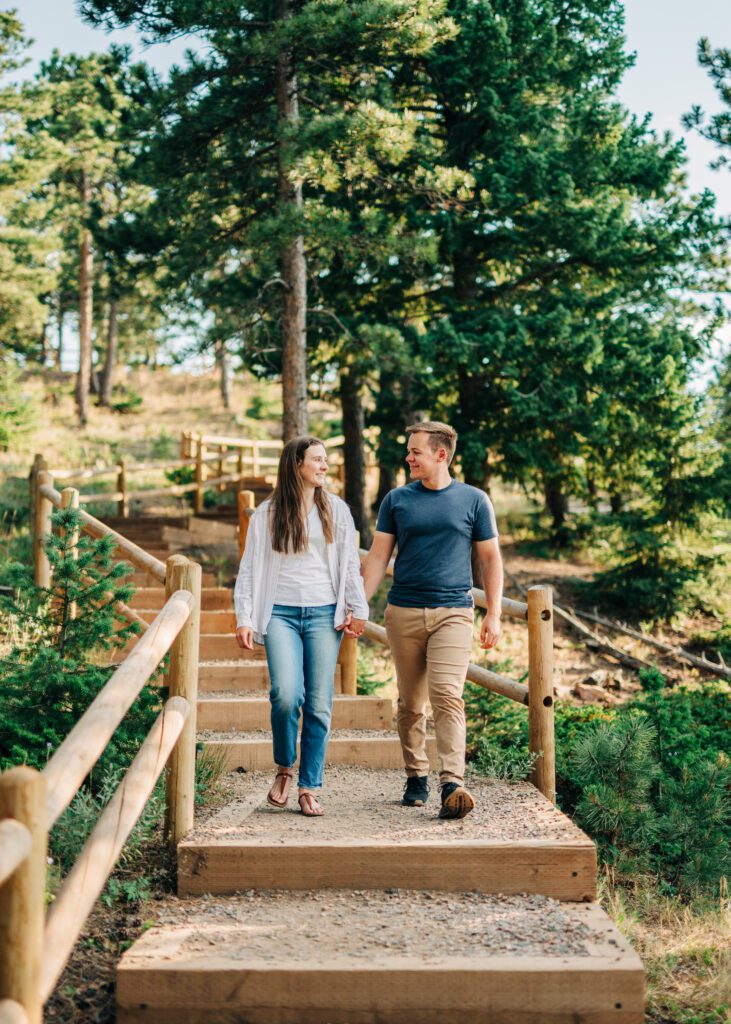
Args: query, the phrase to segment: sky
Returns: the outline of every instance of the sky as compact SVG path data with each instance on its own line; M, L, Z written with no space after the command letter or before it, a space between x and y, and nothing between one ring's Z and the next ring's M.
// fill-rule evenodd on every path
M731 169L711 170L709 164L717 154L714 146L681 126L681 117L696 103L709 113L721 110L721 103L706 72L697 63L697 43L701 36L708 36L715 47L731 47L731 0L625 0L627 47L637 55L635 65L626 74L619 91L619 100L631 111L641 116L651 113L653 127L660 133L667 131L684 138L688 160L688 184L693 193L707 188L716 193L718 213L731 216ZM182 40L145 47L139 34L133 30L119 30L107 34L84 23L76 12L76 0L7 0L3 7L15 6L28 35L36 41L30 51L31 61L24 73L31 75L54 47L64 52L85 53L105 48L111 41L132 44L135 55L145 60L164 74L173 63L182 61L187 44Z

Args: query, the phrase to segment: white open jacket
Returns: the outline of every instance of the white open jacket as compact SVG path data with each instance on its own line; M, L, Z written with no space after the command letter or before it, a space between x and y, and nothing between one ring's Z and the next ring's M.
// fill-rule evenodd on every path
M234 592L237 627L253 627L255 640L262 644L272 612L281 562L283 554L272 549L269 521L270 499L258 507L250 519L244 554L241 560ZM335 495L327 494L331 506L333 518L334 541L326 546L329 567L336 598L334 625L340 627L349 611L357 618L368 619L369 612L361 575L356 533L351 513L346 503Z

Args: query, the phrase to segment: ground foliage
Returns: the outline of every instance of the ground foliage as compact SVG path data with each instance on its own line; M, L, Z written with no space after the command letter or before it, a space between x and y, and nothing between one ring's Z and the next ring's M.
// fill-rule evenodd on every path
M642 693L617 709L558 703L555 714L558 801L563 811L571 815L596 840L602 861L614 880L631 878L633 874L652 872L665 893L689 896L701 892L719 892L731 872L731 692L725 683L710 683L701 688L668 688L659 670L641 670ZM497 765L499 777L525 777L529 769L527 719L524 709L505 699L468 685L467 698L470 746L478 769L491 771L491 763Z
M6 566L5 577L13 593L0 596L4 630L12 648L0 663L0 693L4 710L0 726L0 765L27 763L40 768L61 743L114 671L115 666L102 663L140 630L113 608L118 601L128 601L134 589L126 580L131 570L125 563L113 561L114 541L110 538L93 539L80 531L79 512L73 509L54 511L52 521L57 532L46 538L44 546L51 566L51 582L48 588L35 585L31 563ZM150 728L161 695L150 686L144 689L107 747L100 765L99 781L106 766L128 765Z

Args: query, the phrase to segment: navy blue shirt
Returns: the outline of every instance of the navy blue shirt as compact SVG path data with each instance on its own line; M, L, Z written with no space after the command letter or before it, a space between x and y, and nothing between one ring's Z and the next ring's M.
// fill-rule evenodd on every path
M393 490L383 499L378 516L377 531L395 535L398 551L394 568L394 582L387 598L395 606L423 608L450 607L472 607L471 545L473 541L481 541L498 537L493 507L487 495L478 488L453 480L447 487L437 490L426 488L419 480Z

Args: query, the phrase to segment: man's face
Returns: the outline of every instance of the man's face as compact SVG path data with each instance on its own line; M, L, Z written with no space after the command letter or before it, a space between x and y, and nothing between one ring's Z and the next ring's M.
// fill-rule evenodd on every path
M446 462L445 453L443 448L434 451L429 444L430 436L425 432L417 432L410 435L408 440L406 461L409 467L412 481L431 477L440 465Z

